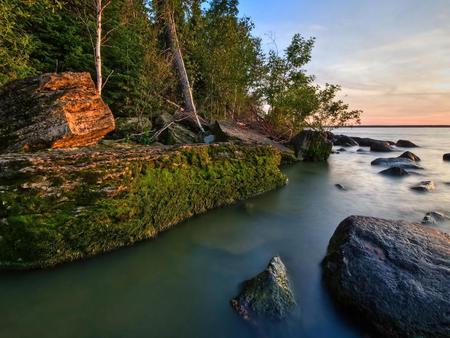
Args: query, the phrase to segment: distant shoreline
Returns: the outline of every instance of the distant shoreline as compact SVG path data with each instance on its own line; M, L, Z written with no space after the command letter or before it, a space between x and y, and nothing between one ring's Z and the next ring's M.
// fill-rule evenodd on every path
M450 128L450 125L360 125L356 126L352 126L344 127L342 128Z

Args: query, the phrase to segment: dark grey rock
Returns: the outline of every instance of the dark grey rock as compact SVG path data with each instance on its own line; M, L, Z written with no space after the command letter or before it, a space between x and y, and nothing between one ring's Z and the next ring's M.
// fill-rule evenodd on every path
M436 338L450 337L450 236L436 229L402 221L393 221L361 216L350 216L339 225L329 243L327 254L322 264L325 282L335 301L345 309L357 314L378 332L378 337L409 337Z
M378 142L373 142L370 146L370 150L374 152L392 152L393 150L393 149L389 143L380 141Z
M293 310L296 304L293 291L290 286L286 268L280 257L273 257L265 270L252 279L245 282L241 294L235 298L231 300L232 307L245 319L250 320L257 318L264 319L281 320L287 317Z
M341 184L335 184L335 187L340 190L345 191L348 189Z
M410 159L412 161L416 162L420 162L421 160L418 156L413 153L409 151L406 151L401 155L397 158L403 158Z
M337 149L338 152L346 152L346 149L341 147L342 148Z
M431 211L426 214L422 221L422 224L435 224L444 222L448 220L450 220L450 217L442 213L435 211Z
M443 160L446 161L450 161L450 153L445 154L443 156Z
M409 175L408 171L400 167L391 167L380 172L380 174L389 176L393 176L400 177Z
M395 143L391 141L383 140L379 140L368 138L353 137L353 139L360 145L358 146L366 147L370 147L375 143L386 143L392 146L393 145L395 145Z
M435 185L433 181L429 180L427 181L423 181L411 187L411 189L421 192L431 192L431 191L435 190Z
M408 140L398 140L396 144L397 147L409 148L413 148L418 147L417 145L412 142Z
M345 147L358 146L358 143L352 138L348 136L344 135L333 135L332 141L335 146L343 146Z

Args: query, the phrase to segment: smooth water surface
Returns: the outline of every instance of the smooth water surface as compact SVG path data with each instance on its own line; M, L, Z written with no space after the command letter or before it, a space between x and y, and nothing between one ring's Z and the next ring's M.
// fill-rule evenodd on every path
M370 162L376 157L398 156L401 152L388 154L357 153L358 146L332 156L328 163L300 163L284 170L290 183L285 187L234 206L216 210L190 220L161 235L157 239L86 261L69 264L51 270L0 274L0 338L37 337L77 338L122 337L258 337L257 333L232 311L229 300L238 293L240 283L260 272L274 255L281 255L289 271L299 308L290 320L266 327L266 337L363 337L364 330L357 329L353 322L343 318L333 305L322 285L320 263L324 256L328 242L339 222L349 215L356 214L420 221L427 211L434 210L450 213L450 167L450 163L442 162L442 154L450 151L450 129L358 129L337 131L346 134L394 140L406 138L422 146L413 151L422 158L421 164L425 169L418 175L398 179L383 177L377 173L383 168L370 166ZM433 179L438 187L434 193L422 194L410 190L411 185L424 179ZM342 183L349 191L336 190L335 183ZM450 231L450 223L439 225L444 231Z

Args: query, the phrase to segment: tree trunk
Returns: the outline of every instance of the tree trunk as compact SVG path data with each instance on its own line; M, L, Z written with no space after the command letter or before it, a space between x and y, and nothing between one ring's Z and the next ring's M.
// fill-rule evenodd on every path
M189 80L185 66L177 34L175 22L172 10L168 4L168 0L166 0L166 5L164 11L166 17L166 21L170 46L171 48L174 60L174 64L182 90L184 101L184 108L186 112L190 112L194 114L197 123L199 128L203 132L205 132L200 122L197 112L193 97L192 89Z
M97 20L96 33L95 48L94 52L95 58L96 80L97 93L101 96L102 88L103 85L102 72L101 45L102 45L102 16L104 7L102 7L102 0L96 0L96 16Z

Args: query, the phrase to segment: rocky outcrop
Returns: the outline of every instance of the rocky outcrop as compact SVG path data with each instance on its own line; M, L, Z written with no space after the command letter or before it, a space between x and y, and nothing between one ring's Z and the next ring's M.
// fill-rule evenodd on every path
M422 221L422 224L436 224L444 222L450 220L450 217L442 213L435 211L431 211L426 214Z
M113 143L109 146L99 145L93 147L68 150L53 150L37 153L0 155L0 268L18 269L48 267L64 262L96 255L152 237L185 219L213 208L225 205L257 195L286 184L286 177L279 171L280 153L272 146L223 144L188 146L166 148Z
M387 176L401 177L409 175L409 173L404 169L400 167L391 167L380 172L380 174Z
M340 224L331 238L323 265L324 276L327 287L337 303L349 311L355 312L378 332L379 337L407 337L442 338L450 336L450 289L449 285L450 275L450 236L435 229L401 221L393 221L361 216L351 216Z
M72 73L68 72L59 74L44 74L40 76L11 82L0 88L0 152L25 151L31 151L49 148L62 148L92 145L114 129L114 118L109 108L98 95L93 82L89 73Z
M435 190L435 185L433 181L429 180L427 181L423 181L411 187L411 189L416 191L423 192L430 192L434 190Z
M408 140L399 140L396 142L396 146L398 147L407 148L413 148L418 147L417 145L412 142Z
M245 282L241 294L235 298L231 300L232 307L246 320L262 319L281 320L287 317L292 311L296 304L293 291L290 286L286 268L280 257L273 257L265 270L253 278Z
M446 161L450 161L450 153L445 154L443 156L443 160Z
M332 150L332 142L327 139L325 135L318 131L308 130L304 130L291 139L291 144L294 146L297 157L302 159L306 161L326 161L330 155Z

